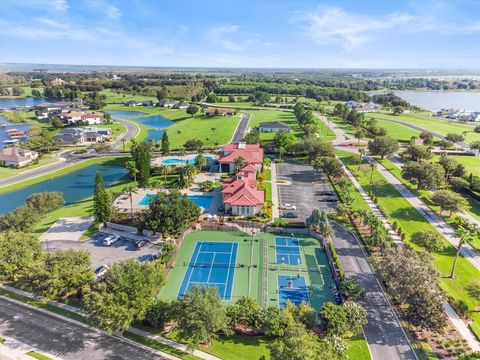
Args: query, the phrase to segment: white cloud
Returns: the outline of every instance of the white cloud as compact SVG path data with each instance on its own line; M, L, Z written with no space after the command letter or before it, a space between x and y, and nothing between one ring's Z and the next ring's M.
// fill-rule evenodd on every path
M111 4L105 0L90 0L86 2L86 5L95 10L100 12L104 14L109 18L114 20L119 18L123 15L122 14L121 10L117 7L115 5Z
M191 28L185 25L179 25L178 28L180 33L182 34L188 32L190 29Z
M229 38L228 36L238 31L239 27L237 25L227 24L225 25L218 26L209 30L205 35L206 38L213 43L228 50L237 51L237 52L243 50L243 46L237 42Z
M338 43L346 49L350 49L355 48L364 44L371 40L375 35L398 27L412 21L413 17L411 15L399 13L392 13L385 16L370 16L372 17L349 13L340 8L333 7L327 8L320 8L310 13L305 14L295 20L302 20L307 23L306 34L314 41L319 44L327 44Z

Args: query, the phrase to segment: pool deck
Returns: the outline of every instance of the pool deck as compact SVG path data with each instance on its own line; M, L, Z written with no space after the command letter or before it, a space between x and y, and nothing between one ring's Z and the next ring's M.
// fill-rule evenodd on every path
M171 164L166 164L162 161L174 159L186 160L190 163L194 163L195 158L200 154L196 153L194 154L189 154L182 156L180 155L162 156L154 158L151 162L152 166L172 165L181 166L185 165L185 163ZM207 153L204 154L204 156L212 158L217 160L218 156L213 154Z
M200 184L208 179L213 182L220 181L220 173L200 173L195 176L193 185L188 189L180 189L180 192L189 196L195 195L206 196L213 196L211 207L205 210L205 212L211 214L217 214L219 209L222 204L222 196L219 188L215 188L214 191L206 193L200 191ZM134 193L132 193L133 212L138 212L146 209L148 205L139 205L139 202L148 194L154 194L160 191L165 191L165 189L144 188L140 188ZM130 199L128 194L123 194L114 200L114 206L124 212L130 212Z

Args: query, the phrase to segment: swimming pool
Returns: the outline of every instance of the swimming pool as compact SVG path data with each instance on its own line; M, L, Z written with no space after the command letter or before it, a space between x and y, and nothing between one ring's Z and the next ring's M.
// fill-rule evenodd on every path
M174 158L170 158L162 160L162 163L168 165L174 165L190 163L194 163L195 161L195 159L189 159L189 160ZM208 156L206 158L209 164L210 163L213 161L213 158Z
M194 202L199 206L205 209L211 208L210 207L212 203L213 199L213 197L212 196L202 195L191 195L189 196L188 196L190 200ZM152 198L156 198L156 194L146 194L138 203L138 205L143 206L147 206L149 205Z

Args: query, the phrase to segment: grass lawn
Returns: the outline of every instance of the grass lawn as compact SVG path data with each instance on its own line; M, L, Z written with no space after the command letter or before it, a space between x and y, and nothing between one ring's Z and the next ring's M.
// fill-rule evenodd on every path
M389 216L392 221L395 220L403 230L407 237L407 243L417 250L421 250L418 246L408 241L413 233L420 230L436 231L434 227L424 219L422 215L390 184L389 184L377 170L373 171L373 180L371 185L369 184L370 172L367 168L358 171L358 166L354 165L351 160L351 154L339 151L338 154L341 160L350 168L366 191L372 191L378 199L378 203L385 211ZM445 238L444 241L445 248L441 251L433 253L434 263L439 272L441 277L440 284L441 288L452 298L465 301L469 309L473 322L471 327L480 339L480 313L475 311L480 304L480 302L469 295L466 289L468 285L472 280L480 278L480 271L473 266L469 261L462 256L459 257L456 270L456 278L451 280L448 276L450 273L456 250Z
M258 127L261 122L280 121L290 125L293 133L299 139L303 137L304 135L293 112L289 112L272 110L252 110L248 111L251 115L249 124L249 128ZM335 139L335 135L331 129L321 121L318 118L317 124L321 138L319 140L328 141ZM275 137L275 133L260 133L260 140L271 140Z
M194 139L201 140L206 147L212 147L229 143L236 129L240 119L240 114L238 114L230 117L226 116L216 116L207 118L202 115L176 122L171 126L166 129L168 135L170 140L170 145L171 149L178 149L182 147L187 140Z
M34 351L30 351L26 353L26 354L31 357L40 360L52 360L51 358L47 356Z
M140 101L154 100L157 101L157 98L154 96L138 95L134 95L126 93L121 93L123 92L118 93L112 89L105 89L101 91L100 90L100 94L108 96L106 100L107 104L123 104L129 100Z
M474 125L463 124L454 122L450 122L437 118L427 117L425 113L402 114L398 116L395 116L388 113L379 112L381 113L372 113L366 116L378 119L401 121L407 123L435 132L445 135L449 133L455 133L460 134L465 131L468 131L466 138L466 142L471 142L475 140L480 140L480 134L474 133L473 132Z
M345 359L352 360L367 360L371 359L371 357L367 342L363 337L346 340L347 346L348 344L348 349L346 353Z
M0 167L0 179L7 178L21 173L38 167L52 163L58 161L58 159L51 154L47 154L47 155L42 156L42 158L40 159L38 164L32 164L28 166L20 168L2 167Z
M377 119L378 125L386 129L387 135L400 141L404 142L408 142L413 137L418 137L420 133L419 131L410 128L400 124L386 120Z

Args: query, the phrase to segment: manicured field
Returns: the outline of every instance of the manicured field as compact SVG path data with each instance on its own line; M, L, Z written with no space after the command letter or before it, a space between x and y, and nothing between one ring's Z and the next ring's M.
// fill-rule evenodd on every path
M386 129L387 135L400 141L404 141L405 142L409 141L413 137L418 137L420 133L419 131L415 130L403 125L393 122L381 119L377 119L378 125Z
M385 113L372 113L367 116L377 119L393 120L405 122L425 129L426 130L436 132L445 135L449 133L455 133L460 134L465 131L467 132L465 139L466 142L471 142L475 140L480 140L480 134L474 133L473 132L474 125L462 124L454 122L450 122L436 118L424 116L427 113L404 114L397 116Z
M210 242L237 243L238 245L235 271L230 301L224 301L225 304L229 304L247 295L262 301L264 289L268 291L266 295L267 305L273 305L278 306L280 297L278 283L278 277L296 277L300 275L305 281L309 294L311 305L319 312L324 302L333 300L331 293L331 286L333 282L325 255L320 249L320 243L315 239L301 236L297 236L301 251L302 266L282 266L277 263L275 240L275 234L262 234L253 238L239 232L201 231L188 235L181 247L173 269L169 272L166 285L160 290L160 298L168 300L175 299L189 269L189 264L198 242ZM267 249L268 259L263 259L264 247ZM269 265L265 268L264 263Z
M358 171L358 166L354 165L351 160L351 154L339 151L337 153L340 158L356 176L358 180L366 191L372 191L378 199L378 203L388 215L392 221L396 221L403 230L406 235L408 244L417 250L421 250L418 246L408 241L413 233L420 230L436 231L434 227L424 219L422 215L390 184L385 179L377 170L374 170L372 183L370 186L370 172L368 168ZM444 242L445 248L438 252L432 253L434 260L434 264L441 276L440 285L445 292L451 297L457 300L463 300L468 307L473 321L471 328L480 338L480 314L474 310L479 304L474 298L470 296L466 289L472 280L480 278L480 271L473 266L469 261L462 256L459 257L456 270L456 278L451 280L448 276L451 270L456 250L445 238Z
M280 121L290 125L293 133L298 138L302 138L304 134L300 128L297 120L293 112L280 111L274 110L252 110L248 111L251 115L249 124L249 128L258 127L261 122ZM334 134L331 129L318 119L317 124L320 135L320 140L325 141L329 141L335 138ZM271 140L275 137L275 133L261 133L259 137L263 140Z
M105 89L101 91L100 90L100 94L108 96L106 100L107 104L123 104L130 100L138 101L142 101L153 100L157 101L157 98L155 96L135 95L128 94L122 93L118 93L111 89Z

